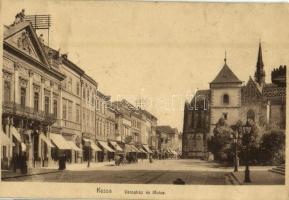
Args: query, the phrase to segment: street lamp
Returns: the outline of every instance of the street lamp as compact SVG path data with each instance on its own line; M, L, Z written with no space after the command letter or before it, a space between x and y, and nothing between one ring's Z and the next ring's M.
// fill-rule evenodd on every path
M235 150L235 163L233 164L235 164L234 168L234 172L238 172L238 164L239 160L238 155L238 138L236 137L234 138Z
M246 156L245 154L246 160L245 177L244 182L246 183L250 183L251 181L250 177L249 164L249 158L248 160L249 154L250 137L251 135L251 127L248 123L248 121L244 127L243 125L243 134L244 132L243 139L246 150Z

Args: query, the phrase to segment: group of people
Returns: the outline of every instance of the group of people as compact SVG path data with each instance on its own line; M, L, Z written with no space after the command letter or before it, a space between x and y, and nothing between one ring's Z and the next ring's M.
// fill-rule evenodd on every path
M129 154L124 155L126 154L117 154L115 157L115 165L118 166L122 164L124 164L129 163L127 164L133 163L137 163L139 158L136 153L127 153ZM149 153L148 158L151 164L153 161L153 157L151 153L150 155ZM140 157L140 159L144 160L143 159L143 157Z

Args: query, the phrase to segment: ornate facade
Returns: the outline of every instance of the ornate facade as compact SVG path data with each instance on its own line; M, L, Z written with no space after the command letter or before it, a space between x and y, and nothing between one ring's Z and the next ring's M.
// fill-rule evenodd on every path
M10 167L12 157L25 155L28 159L28 167L39 166L46 166L51 160L51 148L53 145L49 140L50 131L53 124L55 123L59 113L57 112L60 105L61 87L61 82L66 77L59 69L57 65L52 65L49 60L42 45L30 23L26 22L22 22L12 26L4 28L3 63L3 100L2 125L4 133L10 138L10 144L2 145L3 156L2 165L4 169Z

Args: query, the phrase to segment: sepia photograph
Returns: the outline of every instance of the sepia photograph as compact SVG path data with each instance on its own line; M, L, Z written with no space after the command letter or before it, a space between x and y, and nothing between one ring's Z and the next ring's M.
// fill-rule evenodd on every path
M256 186L264 186L277 199L285 199L288 194L285 177L286 159L286 75L289 62L289 29L288 25L289 11L288 3L217 3L122 1L97 1L63 0L57 1L11 0L1 2L2 55L1 76L0 140L1 176L0 197L72 197L108 197L119 199L191 199L190 190L196 199L222 199L222 195L203 196L210 188L241 193L244 188L250 190L250 197L254 197L254 192L261 193ZM94 188L91 196L83 190L86 186ZM229 199L250 198L244 193ZM264 193L255 198L264 199ZM13 190L18 184L20 192ZM202 194L197 195L199 186ZM65 191L67 195L57 195Z

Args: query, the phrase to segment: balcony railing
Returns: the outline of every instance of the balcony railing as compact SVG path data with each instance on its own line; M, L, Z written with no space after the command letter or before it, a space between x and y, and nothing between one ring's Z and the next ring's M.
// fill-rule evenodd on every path
M34 120L41 121L42 121L48 124L52 124L55 123L56 119L54 115L50 113L47 113L43 111L36 110L30 107L24 106L23 105L12 102L3 102L2 106L3 108L3 113L7 113L25 117L27 117Z

